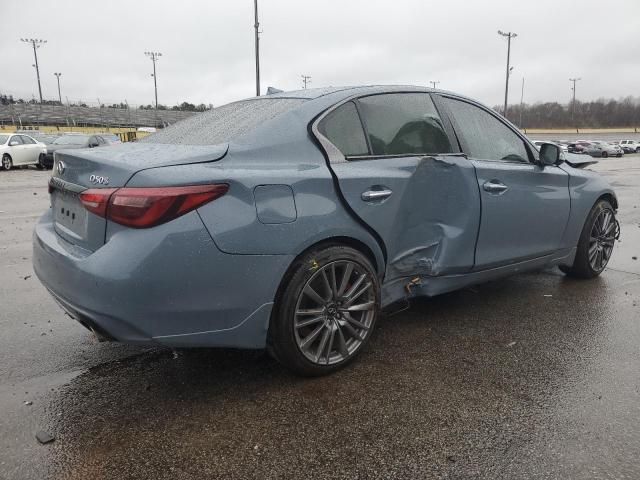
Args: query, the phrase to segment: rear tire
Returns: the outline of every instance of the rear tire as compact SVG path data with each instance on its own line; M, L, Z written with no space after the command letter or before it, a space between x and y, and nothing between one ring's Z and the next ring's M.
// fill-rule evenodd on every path
M4 170L8 171L12 169L13 168L13 164L12 159L8 154L4 154L2 158L2 162L1 166Z
M604 151L601 153L601 157L603 158L607 158L608 157L608 153Z
M567 275L576 278L589 279L598 276L605 268L611 256L618 228L613 207L607 200L600 200L594 206L587 217L578 243L576 255L572 266L559 266L560 270Z
M378 316L380 301L380 288L376 273L368 258L355 249L340 245L330 245L315 249L299 257L290 268L281 294L276 303L269 330L268 351L285 367L300 375L307 376L319 376L331 373L342 368L354 360L368 342Z
M36 164L36 168L40 170L46 169L46 166L44 162L44 154L40 154L38 159L38 163Z

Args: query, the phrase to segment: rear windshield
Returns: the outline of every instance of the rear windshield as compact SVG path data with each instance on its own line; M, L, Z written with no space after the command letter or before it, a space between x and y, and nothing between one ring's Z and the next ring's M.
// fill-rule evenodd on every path
M241 101L225 105L190 117L145 138L140 141L148 143L159 143L197 145L212 145L228 142L248 132L267 121L300 105L306 101L302 99L281 98L271 99L260 98Z

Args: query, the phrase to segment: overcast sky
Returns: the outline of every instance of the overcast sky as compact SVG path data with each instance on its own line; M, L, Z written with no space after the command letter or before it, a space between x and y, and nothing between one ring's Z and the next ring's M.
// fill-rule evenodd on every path
M580 100L640 96L640 0L460 0L438 1L414 0L260 0L262 89L272 85L285 90L301 88L301 74L312 75L312 86L368 84L409 84L428 85L431 80L440 81L439 87L471 96L493 106L503 102L507 40L497 35L497 29L518 32L512 43L512 66L510 103L519 103L523 76L525 102L550 101L567 102L571 95L569 77L582 77L576 92ZM152 63L142 52L153 49L163 54L157 66L159 103L172 105L182 101L219 105L255 94L254 61L253 0L112 0L106 1L82 0L3 0L0 92L27 98L38 96L33 54L29 46L20 42L21 37L43 38L49 42L37 51L44 98L57 99L55 72L61 72L62 95L74 101L113 103L128 100L129 104L153 103Z

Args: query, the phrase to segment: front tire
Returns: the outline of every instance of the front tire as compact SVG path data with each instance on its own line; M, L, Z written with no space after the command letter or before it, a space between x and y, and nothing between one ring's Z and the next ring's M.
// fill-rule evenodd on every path
M12 169L13 168L13 164L12 159L8 154L4 154L2 158L2 165L1 163L2 169L3 169L7 171Z
M38 160L38 164L37 162L36 167L38 170L42 170L46 169L46 167L44 161L44 154L40 154Z
M276 304L269 331L269 350L284 366L298 374L306 376L317 376L329 374L343 367L355 359L369 340L378 316L380 301L380 290L378 278L370 261L360 252L347 246L333 245L310 251L295 261L290 270L287 283Z
M578 278L589 279L598 276L605 268L611 256L615 241L618 236L618 224L615 218L615 212L610 202L606 200L600 200L594 206L589 214L585 223L578 243L576 255L572 266L559 266L566 275Z

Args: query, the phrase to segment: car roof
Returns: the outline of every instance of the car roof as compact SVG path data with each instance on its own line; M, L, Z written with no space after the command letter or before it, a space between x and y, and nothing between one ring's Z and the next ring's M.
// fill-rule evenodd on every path
M311 100L325 96L338 93L343 93L345 97L370 93L393 92L420 91L437 92L453 94L453 92L448 92L427 87L411 85L363 85L361 86L348 86L328 87L314 88L290 91L281 92L265 95L259 98L291 98ZM461 95L455 94L457 96L461 97Z

